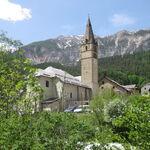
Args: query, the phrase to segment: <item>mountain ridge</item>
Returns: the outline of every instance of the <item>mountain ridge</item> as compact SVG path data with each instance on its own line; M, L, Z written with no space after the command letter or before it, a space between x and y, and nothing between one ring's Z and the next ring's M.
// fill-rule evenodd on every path
M58 62L67 65L76 65L78 62L80 58L80 45L84 39L84 35L75 35L65 36L61 35L56 38L31 43L23 47L25 51L25 55L27 59L31 60L34 64L38 64L46 62ZM95 35L95 37L98 43L98 48L99 58L100 58L119 55L130 54L140 51L145 51L150 50L150 28L147 29L132 31L123 30L116 33L112 35L104 37L102 37Z

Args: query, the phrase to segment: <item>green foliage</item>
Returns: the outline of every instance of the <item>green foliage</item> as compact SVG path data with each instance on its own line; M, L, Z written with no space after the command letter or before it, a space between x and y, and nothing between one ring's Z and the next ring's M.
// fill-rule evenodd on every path
M32 104L38 100L40 96L41 90L36 80L35 73L35 69L31 66L30 62L26 60L24 56L23 51L20 50L21 43L17 41L12 40L6 37L5 34L0 34L0 41L4 44L0 46L0 97L0 112L6 113L6 117L9 117L10 113L15 111L18 113L28 112L32 112L33 108ZM19 50L14 53L13 52L14 49Z
M102 125L104 121L104 110L107 104L111 102L111 101L117 97L118 96L109 89L105 89L100 95L96 94L98 95L94 95L91 101L90 105L94 113L96 118L97 118L99 125Z
M83 147L82 146L79 142L87 142L91 140L94 136L94 132L95 132L92 127L84 121L80 120L74 114L50 113L46 112L42 112L40 113L36 113L31 115L19 116L16 115L12 116L8 119L3 118L0 122L0 134L1 132L0 139L0 149L18 149L25 150L29 149L42 150L52 149L53 150L63 150L61 149L71 150L79 148Z
M105 89L101 95L97 95L93 96L93 97L90 104L91 108L93 111L93 122L95 125L97 129L96 135L96 139L100 142L98 143L105 144L109 143L113 141L118 141L119 137L117 134L114 134L112 129L110 125L110 123L109 125L107 121L106 123L106 117L107 117L105 112L106 110L106 106L115 99L116 99L117 95L110 90L108 89L106 89L106 91Z
M99 96L95 96L91 102L91 106L93 110L93 114L94 116L93 120L97 125L96 139L100 142L98 143L104 143L104 144L112 142L112 141L121 143L125 143L127 147L131 145L141 149L142 150L149 150L150 148L150 106L149 108L150 102L150 97L143 97L139 95L131 96L130 97L114 95L111 91L105 91Z
M117 132L125 137L125 139L133 145L138 146L141 148L139 149L149 150L150 148L150 106L150 97L134 96L133 96L129 98L129 102L128 106L125 110L125 114L115 120L114 119L113 126L114 128L116 132Z
M99 95L94 96L91 102L92 113L83 114L63 113L59 113L39 112L39 113L19 115L15 114L12 115L8 118L5 117L5 114L1 113L0 128L0 149L20 149L24 150L29 149L42 150L49 149L58 150L64 149L68 150L81 149L88 143L98 143L102 144L98 147L93 148L96 149L106 149L106 145L109 143L122 143L126 148L130 150L132 145L142 150L149 150L149 144L150 138L149 134L150 128L150 109L149 107L150 97L143 97L138 95L129 97L123 97L116 95L109 90L103 93L103 95L97 96Z
M104 116L105 116L104 120L107 122L111 123L115 120L119 118L124 115L126 107L127 107L127 103L125 99L121 98L123 99L115 98L117 99L114 99L108 103L106 105L105 103L104 110Z

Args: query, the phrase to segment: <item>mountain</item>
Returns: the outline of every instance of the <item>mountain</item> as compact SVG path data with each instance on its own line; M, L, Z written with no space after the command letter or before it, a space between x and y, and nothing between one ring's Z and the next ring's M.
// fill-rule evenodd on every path
M35 42L27 45L22 48L25 50L25 55L27 59L31 60L34 64L37 64L47 62L58 62L62 64L73 65L77 65L75 64L79 61L80 55L80 45L84 38L84 36L82 35L77 35L72 36L60 36L54 39L50 39L43 41ZM128 31L124 30L110 36L104 37L95 36L98 43L98 48L99 56L100 58L105 57L120 55L129 54L140 51L145 51L150 50L150 29L146 29L144 30L132 31Z

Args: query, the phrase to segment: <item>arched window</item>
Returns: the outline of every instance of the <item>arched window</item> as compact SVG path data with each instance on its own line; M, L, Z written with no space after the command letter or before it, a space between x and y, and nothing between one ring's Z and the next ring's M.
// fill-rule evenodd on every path
M87 52L88 48L88 47L86 46L85 48Z
M49 81L46 81L46 87L49 87Z

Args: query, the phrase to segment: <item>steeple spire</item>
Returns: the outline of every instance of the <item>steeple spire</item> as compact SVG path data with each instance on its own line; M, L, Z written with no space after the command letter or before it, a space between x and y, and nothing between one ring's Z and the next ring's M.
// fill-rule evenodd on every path
M94 43L95 41L93 32L91 23L90 18L88 15L88 21L86 27L85 40L86 43Z

